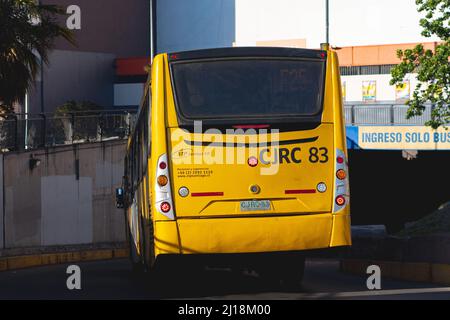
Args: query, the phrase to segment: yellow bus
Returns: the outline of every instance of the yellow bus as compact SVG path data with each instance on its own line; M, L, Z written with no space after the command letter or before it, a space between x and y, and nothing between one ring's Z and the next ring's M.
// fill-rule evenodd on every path
M211 49L157 55L154 59L137 120L128 143L123 188L118 189L118 205L125 208L130 235L132 263L136 268L152 269L156 261L171 256L221 257L242 256L260 273L287 282L300 282L304 267L303 251L307 250L351 245L348 171L346 141L341 86L337 54L326 47L321 50L255 47Z

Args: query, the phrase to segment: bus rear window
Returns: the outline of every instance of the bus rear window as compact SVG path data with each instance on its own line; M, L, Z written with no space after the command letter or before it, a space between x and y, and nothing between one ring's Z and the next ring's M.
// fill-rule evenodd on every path
M300 59L240 58L242 59L204 60L172 63L172 75L178 110L182 117L189 119L214 119L271 118L302 117L316 115L322 111L323 91L325 72L325 61Z

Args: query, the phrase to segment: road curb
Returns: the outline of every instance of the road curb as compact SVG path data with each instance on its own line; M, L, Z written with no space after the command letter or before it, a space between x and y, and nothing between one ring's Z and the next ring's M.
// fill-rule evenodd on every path
M88 250L68 252L39 254L32 255L18 256L4 257L0 258L0 272L5 271L23 269L33 267L53 265L68 263L82 262L89 261L108 260L121 258L125 258L129 256L129 249L123 248L116 248L114 249L108 249Z
M429 282L441 285L450 285L450 264L421 263L413 262L386 261L355 259L342 259L340 265L341 271L348 273L362 275L367 275L366 271L368 266L372 265L376 265L380 267L382 277L408 281L421 282Z
M433 264L432 267L432 274L433 282L446 285L450 285L450 265L446 264Z

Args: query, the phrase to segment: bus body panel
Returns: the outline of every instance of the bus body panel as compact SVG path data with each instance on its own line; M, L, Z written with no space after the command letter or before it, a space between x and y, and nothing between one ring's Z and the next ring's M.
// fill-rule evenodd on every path
M185 142L196 140L195 135L185 133L176 141L171 141L169 151L171 155L172 181L177 217L193 217L222 216L300 214L325 213L332 210L332 193L334 161L334 129L332 124L321 124L318 128L311 130L281 133L275 137L270 135L248 135L240 136L226 135L201 135L202 140L222 143L226 145L226 141L235 141L234 145L252 142L256 144L264 137L266 141L274 140L280 145L255 147L195 146ZM270 210L258 211L241 210L241 201L248 200L270 200ZM176 191L182 187L187 187L190 191L189 197L181 197ZM319 193L316 188L319 183L325 183L328 187L327 193ZM251 156L257 158L259 163L255 168L246 163ZM251 185L260 188L258 193L251 192ZM176 129L170 129L168 136L175 136ZM208 193L219 194L215 196L208 196ZM290 141L296 142L283 144Z
M151 109L149 113L150 131L150 152L148 156L148 168L142 181L145 185L139 187L127 209L127 220L140 255L144 256L144 251L153 250L154 257L164 254L233 253L303 250L351 245L350 214L348 187L345 195L348 203L343 207L336 207L335 200L338 193L338 181L335 173L339 167L335 161L338 153L347 156L343 106L337 54L327 50L326 72L321 123L315 128L281 132L277 141L301 140L316 136L317 140L269 147L272 156L281 152L271 148L286 149L290 160L279 164L279 169L276 175L260 175L260 168L266 166L262 161L272 160L260 145L244 147L244 163L231 165L211 163L205 164L184 164L176 161L190 153L229 152L240 148L222 146L211 149L208 145L199 146L172 141L179 127L168 55L164 54L157 55L153 61L151 79ZM167 157L172 215L162 214L158 198L157 174L160 159ZM270 210L253 211L242 211L241 201L270 200ZM309 158L311 148L326 148L329 162L310 163ZM210 142L219 136L224 140L230 137L223 134L207 135L184 134L187 141L199 139ZM257 168L250 167L247 161L253 154L260 161ZM327 184L327 192L319 193L316 188L319 181ZM178 192L181 187L189 187L189 197L181 197ZM201 194L210 192L217 194L206 197L192 197L192 193ZM255 185L261 188L259 193L251 193L249 188ZM286 190L310 191L303 193L286 194ZM142 231L139 217L143 218L143 227L150 235ZM130 137L128 148L132 145Z
M170 222L158 222L156 247L159 253L184 254L231 253L247 253L305 250L312 248L327 248L330 244L333 220L332 215L289 216L271 217L253 217L202 219L180 219L176 221L177 232L175 228L175 223L169 227ZM178 234L180 241L172 234L170 230ZM163 229L159 229L159 225L164 225Z
M231 253L253 253L262 252L293 251L345 246L351 244L350 233L350 215L322 215L266 217L217 218L213 219L180 219L176 221L156 222L155 245L156 254L201 254L216 253L220 254Z

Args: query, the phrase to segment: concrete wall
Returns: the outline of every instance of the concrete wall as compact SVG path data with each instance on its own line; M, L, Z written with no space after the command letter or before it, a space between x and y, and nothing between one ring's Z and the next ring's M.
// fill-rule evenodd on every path
M141 83L123 83L119 84L114 84L114 106L139 106L144 92L145 85Z
M3 155L3 186L5 193L3 210L5 239L2 247L7 249L25 247L34 247L60 245L91 244L111 242L120 242L125 240L124 212L115 208L115 188L121 185L125 147L125 141L108 142L53 148L22 153L10 153ZM30 170L29 163L31 156L42 161L37 168Z
M58 50L54 50L50 56L50 65L44 70L44 98L45 112L52 112L59 106L70 100L81 101L91 101L101 106L110 107L113 105L113 99L114 65L115 55L111 54ZM40 91L38 91L36 99L39 101ZM38 102L31 105L41 106ZM31 110L32 113L37 111Z
M147 0L75 0L42 0L41 2L45 4L55 4L61 7L66 11L67 7L74 5L80 6L81 14L81 30L74 30L76 45L75 47L63 39L58 39L55 44L55 48L61 50L72 50L92 52L101 52L114 54L121 57L144 56L149 55L150 47L150 24L149 1ZM60 20L61 24L65 26L67 17L63 16Z
M235 40L235 0L157 0L157 53L221 47L231 47Z
M4 190L2 181L0 179L0 213L1 211L0 218L0 248L4 248L4 213L3 209L4 207L3 190ZM0 155L0 178L4 177L3 176L3 155Z
M74 100L78 102L85 101L89 101L108 108L113 107L114 95L114 80L115 74L114 63L116 56L112 54L88 52L57 50L51 52L49 59L50 63L44 69L44 113L52 113L58 107L70 100ZM29 113L40 113L42 109L41 98L41 81L40 74L36 80L35 84L29 91L30 98Z

